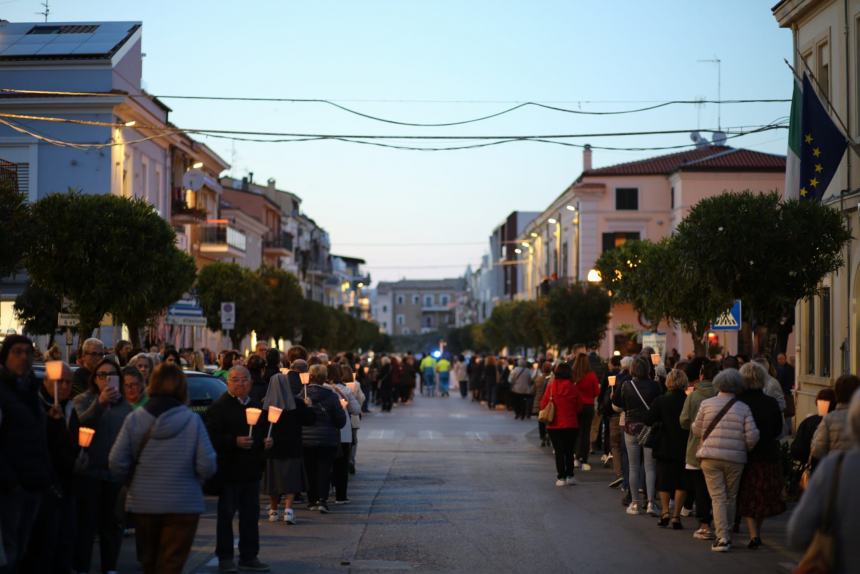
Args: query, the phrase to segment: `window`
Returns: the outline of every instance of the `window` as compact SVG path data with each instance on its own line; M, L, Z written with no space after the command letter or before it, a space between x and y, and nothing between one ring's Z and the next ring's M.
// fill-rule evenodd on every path
M420 298L418 294L412 296L412 304L414 305L418 305L420 301Z
M611 233L603 233L602 240L602 251L605 252L616 248L628 241L640 240L640 236L639 232L615 232Z
M404 315L400 314L399 313L396 317L396 325L401 326L405 324L405 319Z
M638 188L616 188L616 210L638 210Z
M440 298L440 303L443 307L444 306L448 305L449 301L449 296L447 295L441 295Z
M561 270L560 275L565 277L568 273L568 264L569 260L568 253L568 242L566 241L562 243L561 260Z
M387 305L383 305L382 307L382 311L383 313L387 312L388 308L387 310Z
M404 303L404 296L402 295L397 295L396 299L396 303L399 305L405 304Z
M449 323L449 316L447 315L443 315L441 319L443 324L446 325Z
M675 207L675 188L671 186L670 191L670 209L674 209Z
M423 326L428 328L433 327L433 319L432 314L431 316L427 316L422 319Z
M148 175L149 167L148 159L141 157L140 164L140 170L141 180L140 178L141 192L140 197L157 207L157 203L150 197L149 190L149 179Z
M816 58L817 67L816 76L817 82L820 86L822 94L825 98L829 98L830 84L829 68L830 60L829 42L825 41L817 45Z
M427 307L431 307L433 304L433 296L431 295L425 295L424 298L424 306Z
M822 289L820 297L821 303L820 317L821 331L821 336L820 375L828 378L831 374L831 290L829 286Z
M807 373L811 375L815 375L815 355L816 349L815 326L815 299L813 296L808 302L807 306L808 310L807 317L807 350L806 354L807 360Z

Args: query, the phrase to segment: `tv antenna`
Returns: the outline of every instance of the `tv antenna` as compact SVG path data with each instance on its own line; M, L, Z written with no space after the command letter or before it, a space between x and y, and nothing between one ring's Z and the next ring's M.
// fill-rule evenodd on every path
M717 84L718 92L717 96L718 116L718 130L721 131L721 64L721 60L715 55L713 59L701 59L697 62L704 63L709 63L716 64L717 70Z
M50 0L43 0L45 1L41 2L41 6L43 7L43 11L39 12L36 13L36 14L44 16L44 21L48 23L48 17L50 12L49 1Z

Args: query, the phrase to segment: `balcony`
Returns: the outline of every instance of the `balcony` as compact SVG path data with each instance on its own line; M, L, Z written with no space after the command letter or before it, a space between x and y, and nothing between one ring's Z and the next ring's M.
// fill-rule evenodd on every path
M265 256L288 256L292 253L293 247L293 235L283 232L273 236L268 236L263 242L263 252Z
M199 227L200 234L199 239L199 247L200 253L215 257L222 257L226 258L241 257L245 256L246 246L246 235L241 231L225 223L209 223Z
M171 223L175 225L192 224L202 223L207 217L206 209L198 208L187 203L186 199L174 198L171 207Z

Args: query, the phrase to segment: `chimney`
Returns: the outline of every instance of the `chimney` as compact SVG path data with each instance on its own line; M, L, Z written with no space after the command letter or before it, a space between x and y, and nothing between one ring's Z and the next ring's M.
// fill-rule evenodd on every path
M592 149L590 144L586 144L583 149L583 171L590 171L592 168Z
M276 179L272 177L267 180L267 187L270 189L274 190L275 188L276 183Z
M249 190L249 181L247 177L243 177L242 180L241 188L244 192Z
M248 178L249 183L253 183L254 173L255 172L250 172L249 171Z

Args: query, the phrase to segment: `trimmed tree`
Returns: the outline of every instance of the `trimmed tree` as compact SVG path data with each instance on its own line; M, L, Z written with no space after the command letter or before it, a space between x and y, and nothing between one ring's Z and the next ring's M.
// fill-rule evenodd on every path
M229 333L233 348L238 349L244 337L264 322L261 315L264 307L261 303L266 298L266 287L258 274L235 263L216 262L205 267L198 273L197 288L200 304L207 321L207 327L211 330L224 332L221 328L220 314L222 302L234 302L236 307L235 326Z
M0 234L0 277L12 274L19 270L25 250L28 246L29 220L30 210L25 195L19 192L10 180L0 180Z
M61 302L60 297L53 293L34 285L29 279L24 289L15 300L14 311L19 321L23 323L26 332L39 335L50 335L52 340L58 329L57 323L59 314L61 310Z
M551 341L561 348L568 349L580 344L590 347L597 347L606 334L611 303L610 298L606 291L598 285L580 282L568 285L558 285L551 290L545 300L545 308Z
M260 279L265 287L265 297L262 303L264 308L261 318L262 322L258 328L259 334L265 337L281 338L293 341L301 325L301 308L304 302L303 294L297 278L293 274L281 269L270 267L262 267L258 272Z

